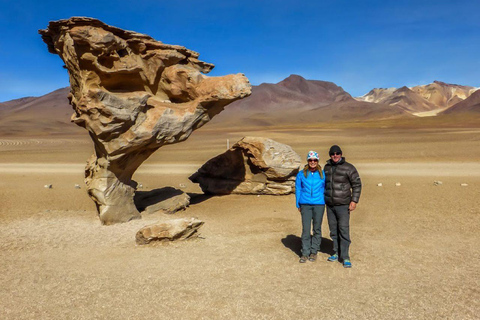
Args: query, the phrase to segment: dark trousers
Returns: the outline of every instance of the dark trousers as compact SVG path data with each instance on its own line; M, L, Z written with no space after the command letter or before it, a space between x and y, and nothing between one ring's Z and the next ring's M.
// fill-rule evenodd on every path
M302 241L302 256L308 256L311 254L316 254L320 250L320 246L322 237L321 232L321 227L324 213L325 205L301 205L302 229L302 233L301 237ZM313 221L313 236L311 235L312 225Z
M330 232L330 236L333 242L333 249L335 253L339 255L340 260L350 259L349 254L349 247L351 242L350 238L349 225L350 213L349 209L349 205L341 205L339 206L327 206L327 216Z

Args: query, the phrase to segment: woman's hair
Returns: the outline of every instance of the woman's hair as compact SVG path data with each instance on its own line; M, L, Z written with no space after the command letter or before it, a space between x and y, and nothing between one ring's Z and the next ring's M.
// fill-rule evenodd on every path
M323 175L321 166L318 161L317 163L317 167L316 170L318 170L321 178L323 179ZM308 171L310 170L308 164L309 163L307 163L304 168L303 170L305 178L306 176L307 178Z

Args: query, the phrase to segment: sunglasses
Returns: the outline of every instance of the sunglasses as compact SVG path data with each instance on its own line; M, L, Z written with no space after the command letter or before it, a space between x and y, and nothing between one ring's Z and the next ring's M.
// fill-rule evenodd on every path
M338 155L343 155L341 153L334 152L329 154L331 155L329 156Z
M318 160L316 159L308 159L308 162L318 162Z

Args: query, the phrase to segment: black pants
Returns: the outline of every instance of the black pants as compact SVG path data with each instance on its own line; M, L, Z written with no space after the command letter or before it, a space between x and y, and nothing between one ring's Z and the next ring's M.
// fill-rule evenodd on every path
M349 222L350 216L349 205L331 206L327 206L327 216L330 232L330 236L333 242L333 249L335 253L339 255L340 260L350 259L349 254L349 247L351 242L350 238L349 227Z

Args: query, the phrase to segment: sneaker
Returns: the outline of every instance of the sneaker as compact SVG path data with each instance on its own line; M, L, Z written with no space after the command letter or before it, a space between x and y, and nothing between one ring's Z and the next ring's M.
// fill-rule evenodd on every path
M331 256L326 260L332 262L338 261L338 256L339 255L335 254Z
M346 268L351 268L352 266L351 261L349 259L345 259L343 262L343 267Z
M299 261L301 263L305 263L306 262L308 258L306 256L302 256Z
M307 259L311 262L315 262L317 258L317 254L310 254L309 258Z

